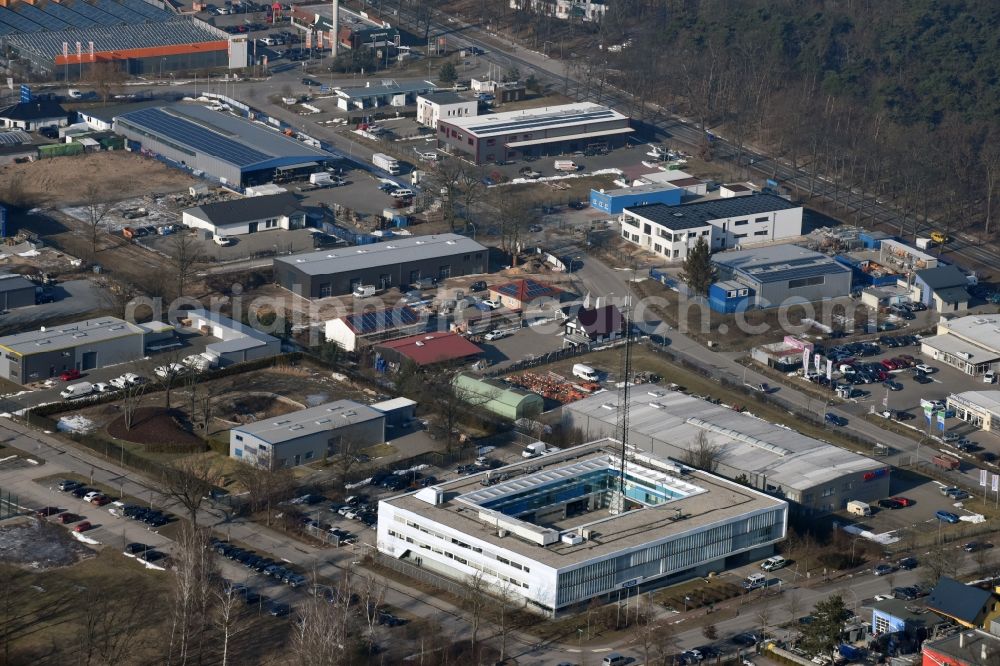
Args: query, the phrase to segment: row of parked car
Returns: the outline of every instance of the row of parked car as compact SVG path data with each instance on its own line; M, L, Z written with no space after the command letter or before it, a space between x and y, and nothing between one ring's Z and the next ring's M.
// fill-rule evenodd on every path
M307 577L270 558L259 555L251 551L220 540L216 539L211 542L212 549L218 554L245 566L245 567L263 575L269 576L294 588L302 586L308 583Z

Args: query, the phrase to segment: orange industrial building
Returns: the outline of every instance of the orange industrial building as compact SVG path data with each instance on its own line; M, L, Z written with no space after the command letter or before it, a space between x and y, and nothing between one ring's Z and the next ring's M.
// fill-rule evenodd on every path
M196 18L177 15L157 2L140 0L0 0L0 42L11 59L19 61L38 77L68 80L92 78L91 70L96 63L117 63L123 73L134 76L161 77L172 72L222 68L235 69L248 66L248 43L246 35L231 35Z

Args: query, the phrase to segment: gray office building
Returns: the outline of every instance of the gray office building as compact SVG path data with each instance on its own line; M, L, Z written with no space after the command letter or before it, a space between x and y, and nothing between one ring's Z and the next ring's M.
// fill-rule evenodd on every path
M353 450L385 442L385 415L382 411L348 400L340 400L307 409L232 428L230 432L230 456L236 459L266 469L276 469L307 464L340 453L346 444Z
M851 270L827 255L792 244L780 244L739 251L730 251L713 255L712 260L718 270L718 278L722 281L734 281L752 289L751 305L762 308L778 306L792 299L811 302L848 296L851 292L852 278Z
M358 285L373 285L380 289L410 285L426 278L439 279L488 272L488 249L463 235L448 233L435 235L403 238L372 244L312 252L276 258L273 262L275 282L281 286L310 298L320 298L351 293Z
M50 378L72 369L84 371L143 358L147 329L114 317L96 319L16 334L0 338L0 376L19 385Z

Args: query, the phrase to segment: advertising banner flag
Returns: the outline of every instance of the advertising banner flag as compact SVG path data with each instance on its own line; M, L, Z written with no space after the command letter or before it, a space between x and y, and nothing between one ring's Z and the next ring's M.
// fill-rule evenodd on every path
M988 486L988 472L984 469L980 469L980 485L984 487Z
M992 476L992 490L997 493L1000 488L1000 475L994 473Z

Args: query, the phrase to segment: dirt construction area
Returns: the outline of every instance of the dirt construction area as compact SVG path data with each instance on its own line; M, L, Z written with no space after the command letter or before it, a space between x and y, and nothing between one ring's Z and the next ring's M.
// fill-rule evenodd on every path
M16 205L27 207L59 207L85 203L92 197L89 191L96 184L101 200L115 201L152 193L167 193L185 189L198 181L190 176L155 160L123 151L114 151L45 159L27 163L0 166L0 181L5 199Z
M71 565L81 559L93 556L93 551L71 538L67 530L32 518L21 518L0 527L0 562L10 563L37 569Z

